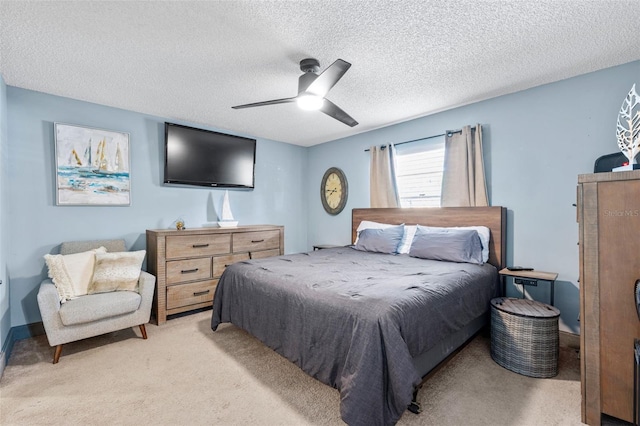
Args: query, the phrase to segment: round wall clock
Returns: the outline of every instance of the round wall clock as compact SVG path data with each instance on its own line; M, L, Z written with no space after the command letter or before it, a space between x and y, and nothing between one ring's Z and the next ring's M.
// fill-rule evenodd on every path
M348 185L346 177L342 170L335 167L330 167L325 173L321 182L320 193L322 204L327 213L334 215L339 214L344 208L346 204L348 195Z

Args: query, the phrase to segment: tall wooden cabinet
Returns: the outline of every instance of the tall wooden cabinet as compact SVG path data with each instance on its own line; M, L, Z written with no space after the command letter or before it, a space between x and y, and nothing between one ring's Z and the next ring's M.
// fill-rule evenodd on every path
M148 261L147 266L148 271L156 276L156 290L153 306L158 325L165 323L168 315L184 312L212 305L214 291L220 277L227 266L238 261L275 256L284 254L284 227L271 225L256 225L230 228L196 228L177 231L166 229L146 231Z
M637 316L634 295L635 280L640 279L640 171L588 174L578 176L578 208L580 264L581 368L582 404L582 422L591 425L600 425L602 413L630 422L633 418L634 338L640 338L640 322Z

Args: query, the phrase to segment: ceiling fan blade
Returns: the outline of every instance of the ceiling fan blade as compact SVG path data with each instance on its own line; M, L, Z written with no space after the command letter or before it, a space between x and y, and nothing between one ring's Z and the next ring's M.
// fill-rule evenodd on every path
M306 91L321 97L324 97L329 91L342 77L350 67L352 65L344 60L338 59L328 67L307 87Z
M337 120L351 127L358 125L358 122L355 120L340 108L329 100L325 98L323 105L320 110L324 113Z
M255 107L262 106L278 104L286 103L295 102L296 98L297 97L293 97L291 98L286 98L267 101L247 104L235 106L231 107L234 109L239 109Z

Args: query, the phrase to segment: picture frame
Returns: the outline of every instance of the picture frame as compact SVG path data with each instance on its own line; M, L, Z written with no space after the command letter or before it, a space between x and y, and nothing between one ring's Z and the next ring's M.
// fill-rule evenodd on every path
M127 206L131 205L130 156L129 133L62 123L54 123L56 182L56 206Z

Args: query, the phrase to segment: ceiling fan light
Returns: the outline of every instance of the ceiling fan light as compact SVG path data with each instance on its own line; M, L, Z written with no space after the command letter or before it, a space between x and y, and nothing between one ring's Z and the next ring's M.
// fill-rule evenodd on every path
M324 99L322 97L311 94L303 94L297 97L296 102L299 108L305 110L318 110L322 107L324 103Z

